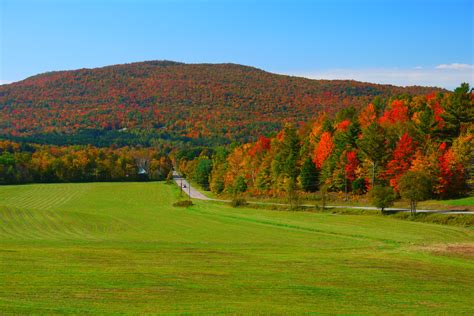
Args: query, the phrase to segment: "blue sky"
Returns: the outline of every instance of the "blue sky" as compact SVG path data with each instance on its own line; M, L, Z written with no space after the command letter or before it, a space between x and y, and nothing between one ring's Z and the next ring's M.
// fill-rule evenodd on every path
M165 59L193 63L207 62L211 63L230 62L254 66L272 72L316 78L347 79L402 85L434 85L452 88L462 81L474 83L473 20L473 0L414 0L408 1L382 0L288 1L244 0L240 1L182 0L115 0L62 0L0 0L0 83L13 82L44 71L97 67L112 64L140 61Z

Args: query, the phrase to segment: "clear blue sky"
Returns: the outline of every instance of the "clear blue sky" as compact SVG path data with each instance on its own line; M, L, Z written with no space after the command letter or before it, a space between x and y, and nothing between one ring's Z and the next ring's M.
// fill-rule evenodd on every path
M0 83L20 80L40 72L100 66L137 61L165 59L193 63L208 62L213 63L230 62L254 66L273 72L317 78L330 78L349 77L360 80L401 84L434 84L451 88L455 82L473 80L473 0L349 1L283 1L247 0L237 1L175 0L139 1L125 0L62 0L0 0L0 50Z

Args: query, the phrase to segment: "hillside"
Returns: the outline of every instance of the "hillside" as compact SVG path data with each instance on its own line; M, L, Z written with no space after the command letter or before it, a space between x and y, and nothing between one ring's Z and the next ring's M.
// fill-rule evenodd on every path
M108 138L112 142L119 138L124 142L146 142L148 135L171 139L212 139L216 142L225 142L233 140L245 141L252 140L257 136L274 132L280 128L285 121L296 122L307 121L321 111L333 112L351 105L358 107L364 106L375 97L387 98L401 94L427 94L440 89L421 87L399 87L349 81L314 80L274 74L250 67L232 64L187 64L165 61L148 61L137 63L117 65L100 68L53 72L37 75L16 83L0 86L0 136L40 142L53 142L57 141L87 143L99 138Z

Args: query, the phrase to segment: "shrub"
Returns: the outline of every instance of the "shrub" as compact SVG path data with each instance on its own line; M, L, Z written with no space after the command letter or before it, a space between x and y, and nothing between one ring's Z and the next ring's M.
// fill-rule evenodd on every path
M244 206L248 204L245 199L241 198L234 198L231 202L231 206L233 207L237 207Z
M188 200L182 200L184 201L179 201L174 203L173 206L178 207L188 207L193 205L192 201Z

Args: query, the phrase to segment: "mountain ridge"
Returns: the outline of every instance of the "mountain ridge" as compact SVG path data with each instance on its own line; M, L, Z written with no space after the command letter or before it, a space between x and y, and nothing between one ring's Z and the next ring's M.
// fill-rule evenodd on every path
M0 110L4 119L0 118L0 136L27 137L52 133L72 134L89 129L109 131L128 129L136 130L163 131L171 135L190 138L217 137L229 140L247 141L256 137L276 131L286 122L297 123L310 120L322 111L333 113L342 108L353 106L358 108L367 104L375 98L386 100L399 95L424 95L448 91L440 88L415 86L405 87L367 83L351 80L319 80L273 73L253 67L231 63L209 64L188 64L172 61L153 60L93 68L48 72L32 76L18 82L0 86Z
M234 66L238 67L247 68L263 72L268 74L293 78L302 79L313 81L336 82L350 82L389 87L404 89L415 88L419 88L434 89L442 91L451 91L444 88L436 86L410 85L405 86L390 84L385 84L349 79L333 79L311 78L300 75L295 75L268 71L257 67L230 62L214 63L188 63L169 60L146 60L144 61L116 64L94 67L87 67L75 69L46 71L46 72L35 74L20 80L3 84L1 85L6 86L21 83L37 77L45 76L59 73L63 73L111 68L118 66L128 66L142 64L147 64L153 66L157 66L164 67L168 66L187 65L217 66L222 65Z

